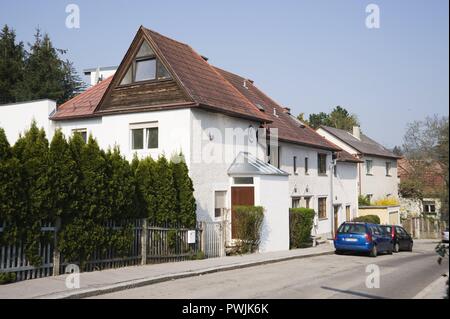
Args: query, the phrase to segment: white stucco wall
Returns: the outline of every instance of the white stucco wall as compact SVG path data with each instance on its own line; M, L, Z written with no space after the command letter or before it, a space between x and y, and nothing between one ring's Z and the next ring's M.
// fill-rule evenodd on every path
M182 150L188 164L190 157L190 124L191 114L189 109L181 109L179 110L171 110L135 113L111 115L96 118L73 120L59 121L55 123L55 128L61 128L63 132L66 136L71 136L74 129L87 129L88 134L96 138L100 148L107 149L116 145L120 147L121 152L128 160L132 159L135 153L140 157L152 156L155 160L160 155L164 154L168 158ZM150 122L158 122L158 148L147 150L132 150L130 124L139 123L147 123Z
M53 135L53 130L51 121L48 118L51 113L56 109L56 102L48 99L33 101L28 102L0 105L0 126L4 129L9 142L12 146L16 142L20 134L23 134L30 126L32 121L35 120L38 127L40 128L44 128L47 137L50 141Z
M333 195L334 199L333 201L334 205L340 205L338 216L338 225L342 224L347 219L346 212L346 206L350 206L350 220L357 216L358 208L358 183L357 179L358 175L357 168L357 163L343 162L337 162L337 173L333 180Z
M361 194L365 195L372 194L372 199L375 200L386 197L388 194L392 197L398 198L398 189L397 166L397 161L393 159L371 156L364 156L360 159L365 162L361 164ZM366 174L366 160L373 160L372 171L370 175ZM391 162L390 176L386 176L386 162Z
M218 221L214 216L214 191L227 191L227 208L231 208L230 181L227 171L237 154L242 151L248 152L254 155L257 153L257 145L256 138L246 146L246 142L241 140L230 141L225 138L228 131L235 128L244 132L248 132L249 126L258 127L256 123L241 119L231 117L218 113L214 113L201 110L192 110L191 127L191 162L189 166L191 177L193 180L195 190L194 195L197 201L197 212L199 220L210 221ZM212 140L209 139L211 134Z
M262 175L254 179L257 186L255 190L255 204L264 207L264 221L261 234L260 252L264 252L285 250L289 250L289 199L286 195L288 191L287 176L276 176Z
M373 200L376 200L385 197L389 194L393 197L399 198L398 197L397 160L383 157L363 155L360 159L364 161L368 159L373 161L373 168L371 176L367 175L366 172L365 162L358 164L358 178L360 185L360 192L362 195L373 194ZM320 128L316 131L322 136L344 150L353 155L358 155L359 152L333 135ZM386 176L386 162L391 162L391 169L390 176Z
M313 235L323 235L327 236L331 233L332 213L333 215L331 196L331 185L330 166L332 159L332 151L318 149L287 143L280 143L281 148L280 159L280 169L289 173L289 201L291 202L293 197L298 197L311 196L310 208L315 209L316 215L313 231ZM318 209L318 197L327 197L327 218L319 219L317 215ZM327 171L326 175L318 175L318 153L327 154ZM294 173L293 160L294 155L297 157L297 173ZM308 174L305 173L305 157L308 157Z

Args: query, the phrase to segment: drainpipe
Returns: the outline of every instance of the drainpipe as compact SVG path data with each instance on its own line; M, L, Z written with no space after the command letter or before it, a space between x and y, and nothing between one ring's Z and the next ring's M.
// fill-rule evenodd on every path
M336 154L334 151L332 154L332 159L330 165L330 192L331 218L330 225L331 223L331 233L333 236L334 224L334 197L333 186L334 172L334 168L336 165Z

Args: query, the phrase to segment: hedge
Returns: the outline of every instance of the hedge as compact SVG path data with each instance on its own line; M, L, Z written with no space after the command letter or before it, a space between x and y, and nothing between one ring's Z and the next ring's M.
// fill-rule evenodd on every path
M262 227L264 216L264 208L260 206L235 206L235 220L234 218L236 233L236 237L238 238L237 247L237 252L242 254L247 253L252 253L258 250L260 244Z
M0 127L0 224L4 224L4 230L0 235L0 243L20 243L24 245L26 257L33 265L38 266L41 262L38 254L39 242L53 239L42 237L41 227L43 222L55 224L57 220L61 220L61 227L58 233L58 245L68 262L79 262L81 266L98 249L114 248L118 252L125 252L132 243L131 224L136 218L148 218L153 224L168 225L183 227L195 227L196 219L196 210L192 184L185 161L170 162L163 155L156 161L150 158L139 160L136 156L130 164L121 154L119 149L115 148L104 151L100 147L91 135L86 143L78 132L67 141L60 129L56 131L50 145L43 129L39 129L34 121L27 132L11 147L4 132ZM111 230L110 224L118 226ZM178 154L176 158L182 158L182 154Z
M354 222L363 222L376 224L380 224L381 222L379 216L375 215L363 215L365 216L360 216L353 219Z
M311 234L315 213L314 209L302 208L294 208L290 210L289 220L290 230L290 248L298 248L306 246L311 240Z

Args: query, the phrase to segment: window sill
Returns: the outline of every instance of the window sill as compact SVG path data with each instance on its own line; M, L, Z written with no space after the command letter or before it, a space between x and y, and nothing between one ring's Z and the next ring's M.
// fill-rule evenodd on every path
M134 82L127 84L118 85L117 88L121 89L124 88L124 89L130 87L138 85L153 84L160 83L164 82L173 81L172 77L167 79L155 79L140 81Z
M325 173L318 173L318 176L326 177L329 176Z
M321 217L323 218L319 218L319 222L320 221L328 220L328 217Z
M373 176L373 174L366 173L366 176Z

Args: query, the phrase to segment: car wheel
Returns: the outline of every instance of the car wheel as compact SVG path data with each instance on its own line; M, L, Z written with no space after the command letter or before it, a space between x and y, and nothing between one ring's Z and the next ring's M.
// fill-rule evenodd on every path
M413 243L410 243L407 250L408 252L412 252L413 250Z
M395 243L393 247L393 251L397 253L401 250L400 249L399 243Z
M393 254L393 250L391 249L387 251L388 256L389 255L392 255Z
M369 255L371 256L369 257L377 257L377 253L378 254L376 245L373 245L372 249L371 250Z

